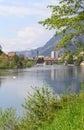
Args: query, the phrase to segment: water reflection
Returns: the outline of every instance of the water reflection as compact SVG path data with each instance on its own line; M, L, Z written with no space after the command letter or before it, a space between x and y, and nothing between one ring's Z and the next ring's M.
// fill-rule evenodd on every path
M64 67L66 66L59 66L57 69L56 66L52 66L51 69L50 73L49 71L47 75L46 74L44 79L47 84L57 93L69 93L73 92L77 93L79 92L81 88L80 86L82 81L84 81L84 76L83 78L84 73L84 69L83 67L79 68L81 67L69 66ZM49 76L50 74L51 76L51 77Z
M70 66L64 66L58 65L60 66L55 65L51 66L45 66L35 67L27 69L9 70L0 70L0 105L2 108L6 108L11 106L17 108L18 112L21 113L22 111L22 109L21 104L24 103L25 100L23 99L27 96L27 92L33 92L33 88L32 90L31 86L43 87L42 86L44 82L48 87L54 91L59 94L60 93L67 93L74 92L79 93L79 92L81 88L80 85L82 84L80 83L84 81L84 67ZM17 78L12 78L15 77Z

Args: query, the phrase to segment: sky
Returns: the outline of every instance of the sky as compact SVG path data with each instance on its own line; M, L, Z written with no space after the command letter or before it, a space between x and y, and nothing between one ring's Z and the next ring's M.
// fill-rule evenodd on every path
M6 53L10 52L11 51L18 51L29 50L37 48L42 46L53 36L55 31L53 30L50 31L45 29L46 28L39 24L38 23L38 22L44 20L44 19L49 17L51 13L51 10L48 8L46 7L49 5L53 5L57 4L58 0L22 0L0 0L0 45L2 46L2 50Z

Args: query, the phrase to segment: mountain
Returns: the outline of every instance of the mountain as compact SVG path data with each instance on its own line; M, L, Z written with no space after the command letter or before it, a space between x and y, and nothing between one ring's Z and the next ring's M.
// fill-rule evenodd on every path
M54 47L59 40L61 39L62 35L57 35L59 36L54 36L46 43L45 44L45 45L36 49L29 50L21 51L16 52L17 55L24 55L26 57L31 57L31 58L36 56L37 54L37 50L39 54L39 55L50 56L51 55L51 51L55 50L54 49Z
M66 43L66 47L62 48L60 47L60 49L58 49L58 53L60 54L61 53L61 57L66 50L68 52L68 54L73 54L73 52L77 52L79 48L79 51L83 51L84 50L84 34L78 36L75 36L68 43ZM62 52L62 53L61 52Z
M62 38L62 34L59 35L55 36L54 36L43 46L36 49L29 50L21 51L16 52L17 55L23 55L23 56L32 58L36 56L37 56L37 52L40 54L38 55L50 56L51 55L51 51L55 50L54 49L54 48L60 39ZM83 34L77 37L72 38L67 44L68 45L64 48L58 49L58 52L60 56L65 52L63 51L70 50L72 51L70 52L76 52L79 41L78 43L79 40L83 45L84 47L84 34Z
M69 49L70 51L70 48L72 52L75 52L77 49L78 44L79 45L83 45L81 46L84 47L84 34L82 34L82 35L74 37L69 41L66 47L67 51Z

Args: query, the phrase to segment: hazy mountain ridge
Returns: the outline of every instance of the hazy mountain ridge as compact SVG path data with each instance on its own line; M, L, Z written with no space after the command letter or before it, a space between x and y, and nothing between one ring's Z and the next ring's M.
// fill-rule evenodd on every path
M20 55L24 55L26 57L35 57L37 54L37 49L39 54L39 55L50 56L51 55L51 51L53 51L55 46L57 42L61 39L62 35L57 35L59 36L54 36L43 46L36 49L29 50L27 51L28 50L22 51L17 51L16 54Z
M77 36L75 37L70 40L65 49L68 50L72 49L70 50L73 52L75 52L78 48L77 47L80 41L81 45L83 45L84 47L84 34L83 34L79 36Z
M54 49L54 48L58 42L62 37L62 33L61 35L55 36L54 36L43 46L36 49L29 50L27 51L28 50L23 51L19 51L15 53L19 55L24 55L26 57L35 57L37 54L37 50L39 54L39 55L50 56L51 55L51 51L55 50ZM68 43L66 48L63 48L64 51L69 50L71 47L72 52L76 51L77 49L77 41L80 41L84 46L84 34L81 35L77 37L75 37ZM60 54L60 50L59 48L59 52Z

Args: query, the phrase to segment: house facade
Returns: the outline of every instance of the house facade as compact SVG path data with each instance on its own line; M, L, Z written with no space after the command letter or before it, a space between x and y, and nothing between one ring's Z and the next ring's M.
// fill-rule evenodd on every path
M8 57L12 57L16 55L16 53L14 52L9 52L8 55Z

